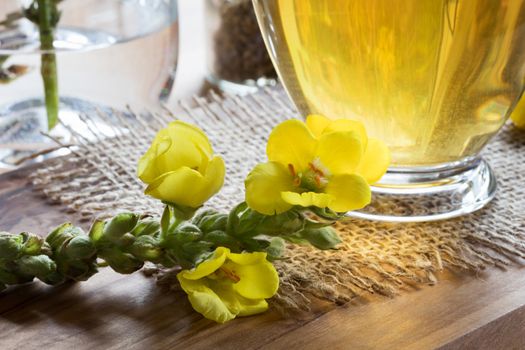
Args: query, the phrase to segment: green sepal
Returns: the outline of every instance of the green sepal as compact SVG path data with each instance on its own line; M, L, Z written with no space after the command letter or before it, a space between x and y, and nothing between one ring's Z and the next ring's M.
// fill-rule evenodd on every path
M160 225L158 221L159 220L151 219L141 219L135 227L131 232L131 234L135 236L135 237L147 235L148 236L152 236L157 234L160 230Z
M40 254L42 247L44 243L44 239L36 235L24 232L20 234L23 236L24 243L23 250L24 254L31 255L36 255Z
M71 223L67 222L60 225L50 232L46 238L46 242L52 247L50 248L56 249L62 244L66 237L65 233L70 230L75 228L74 227Z
M96 220L92 225L89 232L89 236L94 243L98 242L101 238L103 234L104 231L105 221L101 220Z
M170 207L173 212L174 216L179 220L187 220L191 219L199 208L195 208L187 206L178 205L178 204L165 201L163 201L163 203Z
M160 223L161 231L162 236L165 237L169 234L168 233L170 227L172 215L171 209L169 205L165 205L161 219Z
M203 233L205 233L218 230L225 231L226 229L228 219L228 215L221 213L211 211L209 214L198 218L198 220L193 220L191 221L201 229Z
M308 209L317 216L325 220L331 221L332 223L337 221L344 217L345 213L336 212L328 208L310 207Z

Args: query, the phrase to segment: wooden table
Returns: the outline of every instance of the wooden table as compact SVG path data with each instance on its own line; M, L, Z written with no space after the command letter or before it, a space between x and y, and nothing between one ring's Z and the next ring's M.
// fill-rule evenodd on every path
M162 290L152 278L148 278L139 272L128 276L119 275L107 269L96 275L87 282L50 287L38 282L28 285L12 288L0 294L0 349L160 349L304 349L423 349L441 347L448 349L525 349L525 269L514 268L508 271L493 270L479 276L441 274L439 284L408 291L393 299L380 297L362 298L344 306L338 307L319 302L313 304L312 312L300 319L284 318L273 311L257 316L238 319L224 325L218 325L203 318L192 310L184 294ZM0 175L0 229L12 232L27 230L43 235L51 228L66 220L75 220L75 216L64 212L61 207L49 204L32 190L26 179L32 168L28 168Z

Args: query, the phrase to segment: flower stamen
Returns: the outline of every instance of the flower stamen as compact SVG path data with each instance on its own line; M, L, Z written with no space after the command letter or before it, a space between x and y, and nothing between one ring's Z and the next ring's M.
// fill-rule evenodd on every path
M236 283L240 281L240 277L234 273L236 272L232 270L230 270L224 267L220 267L219 270L223 273L226 278Z
M293 185L297 187L299 187L301 183L301 176L299 176L296 172L294 167L293 164L288 164L288 168L293 178Z

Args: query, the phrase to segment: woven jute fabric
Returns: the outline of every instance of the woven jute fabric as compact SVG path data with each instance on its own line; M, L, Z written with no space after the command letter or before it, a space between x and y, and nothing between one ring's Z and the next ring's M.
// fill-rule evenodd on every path
M498 191L495 199L485 208L473 214L451 220L428 223L406 224L391 224L352 219L336 224L343 241L337 250L321 251L305 246L289 246L284 259L276 263L281 277L281 286L278 294L274 299L274 306L283 309L307 308L313 297L343 303L358 295L376 293L391 296L406 288L419 284L433 284L437 282L436 273L444 269L478 271L490 266L504 267L510 264L521 263L525 255L525 133L508 124L482 153L497 174ZM74 148L71 156L54 160L36 172L32 177L33 185L51 200L59 203L91 220L97 217L108 217L118 212L128 210L156 215L162 211L161 204L143 194L144 186L135 176L137 160L147 149L156 132L172 120L179 119L197 124L208 134L216 151L226 159L227 173L224 188L206 205L225 212L244 199L244 178L256 163L265 161L265 147L268 135L274 126L283 120L299 116L283 90L279 87L244 97L231 96L223 98L213 94L206 98L194 98L191 104L181 103L180 111L141 115L130 112L100 112L97 118L107 125L103 128L91 122L92 116L84 116L86 126L81 130L71 130L79 146ZM160 275L163 280L169 280L169 273ZM107 137L114 133L121 134L116 137Z

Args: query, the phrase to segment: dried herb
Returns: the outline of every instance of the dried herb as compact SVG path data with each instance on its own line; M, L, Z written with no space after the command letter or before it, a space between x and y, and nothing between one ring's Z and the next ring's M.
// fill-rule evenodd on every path
M255 80L261 77L272 78L276 78L276 73L274 69L270 58L266 50L251 1L227 1L222 1L219 10L221 18L221 23L214 37L215 62L214 67L216 75L222 79L237 82L241 82L251 79Z

